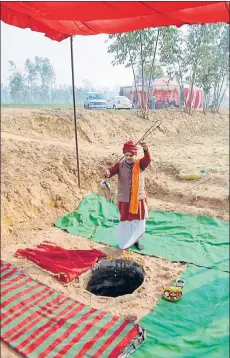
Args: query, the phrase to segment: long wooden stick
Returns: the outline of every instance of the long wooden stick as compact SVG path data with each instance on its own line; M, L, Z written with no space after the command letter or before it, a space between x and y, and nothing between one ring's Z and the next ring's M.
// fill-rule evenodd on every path
M136 145L140 143L142 141L149 135L154 132L158 127L159 129L159 127L162 122L162 120L156 120L154 123L144 134L135 144ZM126 156L124 155L123 154L122 158L120 158L118 162L119 162ZM105 181L105 184L110 191L110 188L106 183ZM109 179L106 177L105 175L105 179ZM112 164L113 165L115 162Z

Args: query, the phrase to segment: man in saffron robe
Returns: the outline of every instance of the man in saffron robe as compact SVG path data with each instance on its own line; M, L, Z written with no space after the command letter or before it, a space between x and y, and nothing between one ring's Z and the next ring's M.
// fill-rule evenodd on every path
M115 175L118 175L118 191L117 196L120 215L120 221L118 227L118 237L119 247L122 249L126 249L134 244L140 251L144 249L143 245L139 241L145 231L145 226L148 215L144 178L144 172L151 162L151 156L148 147L145 142L140 143L144 151L144 155L141 159L137 158L137 146L131 141L127 141L123 147L124 159L114 164L110 168L106 170L105 175L108 179Z

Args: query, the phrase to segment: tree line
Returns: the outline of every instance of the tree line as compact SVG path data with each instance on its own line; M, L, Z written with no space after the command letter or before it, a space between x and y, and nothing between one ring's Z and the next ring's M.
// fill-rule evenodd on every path
M229 25L222 23L215 24L184 26L181 29L174 26L157 28L152 28L126 33L109 35L107 42L109 44L107 52L113 54L113 65L124 65L132 68L134 84L137 92L137 83L141 82L142 88L142 112L143 116L148 116L148 106L144 107L143 98L143 94L146 89L146 82L148 82L147 91L150 97L152 81L156 78L163 74L167 75L170 79L176 79L180 87L180 93L184 93L183 88L185 83L189 84L189 90L191 94L195 85L202 88L204 94L203 109L205 113L210 108L214 111L218 111L226 91L229 86ZM187 109L191 114L193 109L190 102L190 108Z
M72 104L72 85L60 85L58 88L55 83L56 78L55 69L48 58L44 58L35 56L34 60L28 58L25 62L24 67L24 72L20 72L13 61L9 61L10 71L9 84L7 85L1 84L1 103L14 104ZM75 87L76 97L76 104L83 104L85 94L90 91L97 91L88 79L83 80L84 87ZM107 97L114 95L114 90L105 89L100 91Z
M156 77L166 76L172 79L176 79L180 87L180 93L184 93L183 88L185 83L189 84L191 94L195 85L203 89L204 94L203 109L205 113L209 108L218 112L225 93L229 86L229 24L218 23L214 24L185 26L178 28L174 26L146 29L120 34L108 35L108 53L113 54L113 65L123 65L132 69L134 87L141 83L142 89L142 113L144 117L148 115L148 106L144 105L143 94L146 89L146 82L149 99L152 92L152 82ZM67 85L57 87L55 83L56 77L55 70L49 59L36 56L33 60L28 58L25 62L23 74L19 71L13 61L9 61L10 69L10 76L8 86L1 84L1 103L30 104L72 104L72 87ZM76 102L82 104L87 91L97 91L89 81L85 79L83 87L76 88ZM103 91L106 98L118 94L113 90L108 90ZM192 113L192 102L188 111Z

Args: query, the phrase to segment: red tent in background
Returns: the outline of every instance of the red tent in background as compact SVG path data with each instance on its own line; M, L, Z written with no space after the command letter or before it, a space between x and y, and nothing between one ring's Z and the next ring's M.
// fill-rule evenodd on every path
M6 23L21 28L28 28L34 31L43 33L48 37L53 40L61 41L71 36L71 53L73 96L76 147L78 174L78 182L80 187L79 165L77 137L77 129L76 114L73 57L73 35L94 35L102 33L119 33L152 27L166 26L173 25L180 26L187 24L229 22L229 2L205 1L181 1L165 1L161 2L157 1L147 1L115 2L102 1L88 2L84 1L78 2L71 2L65 1L55 2L43 1L45 2L31 1L25 2L1 1L1 6L0 19Z
M181 104L180 103L180 91L179 84L175 80L171 80L166 77L161 77L163 78L158 78L151 81L151 88L150 93L156 97L156 105L161 99L170 101L175 100L177 105ZM144 93L142 94L142 84L137 82L137 91L135 86L131 86L121 87L122 93L126 96L133 102L133 97L135 97L135 103L140 105L142 101L142 97L143 95L143 100L145 105L147 105L148 97L148 90L149 84L147 80L144 84Z
M189 85L184 85L184 92L185 104L189 109L191 104L193 108L197 109L201 109L203 106L203 90L200 88L196 86L193 86L192 94L191 92L191 88L190 90Z
M156 109L164 107L164 101L168 101L169 105L174 101L174 106L179 106L181 99L180 87L176 80L170 80L167 76L153 80L151 84L151 92L156 98ZM195 86L193 87L192 94L190 90L189 85L184 84L184 92L185 104L188 108L192 101L193 108L198 109L202 108L203 102L203 90ZM120 91L126 96L133 102L134 97L136 105L140 105L142 101L142 97L141 93L142 91L142 87L141 83L137 83L137 92L135 87L131 86L121 87ZM148 99L148 82L145 82L144 86L143 101L146 106Z

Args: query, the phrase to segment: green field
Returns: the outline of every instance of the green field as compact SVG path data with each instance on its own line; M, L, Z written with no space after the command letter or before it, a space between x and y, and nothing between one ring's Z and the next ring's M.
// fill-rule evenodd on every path
M51 108L58 109L56 108L68 109L72 109L73 107L73 105L71 104L1 104L1 108ZM79 108L83 108L83 106L84 105L80 104L75 105Z

